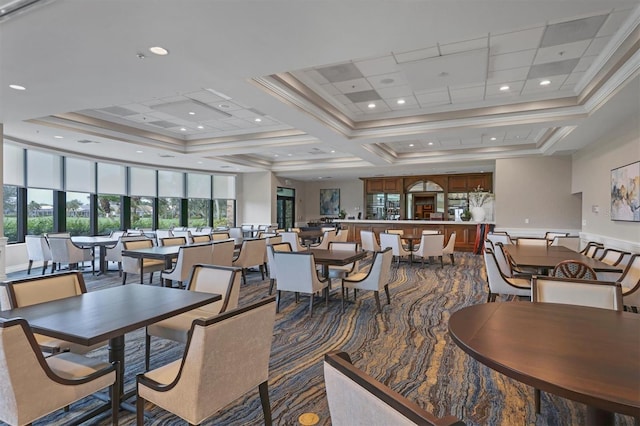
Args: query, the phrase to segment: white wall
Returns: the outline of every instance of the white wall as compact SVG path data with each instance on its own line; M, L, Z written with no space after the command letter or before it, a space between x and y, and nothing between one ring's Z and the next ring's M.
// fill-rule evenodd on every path
M616 127L604 137L573 155L572 190L576 192L582 192L582 221L582 239L600 241L619 248L640 252L640 223L616 221L611 221L610 207L611 170L640 160L640 125L637 120L629 120L624 125Z
M347 215L357 217L359 212L364 212L365 208L364 204L364 184L362 180L358 179L350 180L338 180L316 181L306 182L304 202L305 206L305 221L316 220L323 216L320 215L320 189L340 189L340 209L345 211Z
M504 159L496 160L494 193L495 191L495 217L496 227L501 230L506 230L517 235L543 235L546 230L564 231L578 234L581 224L581 198L579 194L573 194L571 183L572 173L571 157L530 157L528 158Z
M260 172L258 173L247 173L242 175L241 184L236 187L241 189L237 194L237 225L245 224L270 224L274 222L272 204L275 204L275 195L272 182L273 176L271 172Z

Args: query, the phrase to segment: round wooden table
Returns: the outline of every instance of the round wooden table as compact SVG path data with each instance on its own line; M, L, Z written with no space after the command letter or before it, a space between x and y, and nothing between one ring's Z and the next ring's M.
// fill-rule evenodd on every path
M492 369L531 386L587 405L587 423L595 425L614 424L613 412L640 417L640 315L631 313L571 305L521 302L501 303L489 303L467 307L455 312L449 320L449 332L456 344L471 356Z

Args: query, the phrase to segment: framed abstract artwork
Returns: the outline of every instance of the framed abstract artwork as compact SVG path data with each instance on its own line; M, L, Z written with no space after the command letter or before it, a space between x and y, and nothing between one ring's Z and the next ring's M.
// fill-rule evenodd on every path
M339 215L340 209L340 189L320 189L320 215Z
M640 161L611 170L611 220L624 221L640 222Z

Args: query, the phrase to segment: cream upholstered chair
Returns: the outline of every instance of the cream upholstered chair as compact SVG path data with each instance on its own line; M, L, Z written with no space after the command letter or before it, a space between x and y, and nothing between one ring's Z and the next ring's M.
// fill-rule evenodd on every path
M344 278L345 276L349 276L352 272L357 272L359 268L359 262L357 261L346 265L338 266L340 265L333 266L329 265L329 273L328 278ZM354 242L342 242L334 241L329 244L329 250L337 250L354 252L358 252L358 244Z
M640 306L640 254L634 254L622 274L617 281L622 285L623 299L624 305L630 310L637 313Z
M410 256L412 253L405 249L404 248L401 243L400 235L396 233L380 233L380 245L382 250L383 250L389 247L392 249L393 256L396 258L398 266L401 257Z
M559 232L550 231L546 232L544 237L547 241L548 244L552 244L553 240L557 237L568 237L570 233L566 232Z
M534 267L518 266L502 243L497 243L493 246L495 246L494 253L498 256L498 252L500 252L500 255L504 258L508 265L508 273L504 273L505 269L502 265L501 261L498 257L498 260L500 267L504 274L508 277L517 277L529 279L533 275L539 274L539 269Z
M45 236L35 235L26 235L25 240L29 262L27 272L29 275L34 261L39 262L43 262L42 271L43 276L48 266L48 262L52 260L49 244ZM52 273L54 268L52 266Z
M335 229L331 228L323 231L323 236L321 240L318 244L311 245L310 248L317 249L321 249L328 250L331 242L337 241L337 235Z
M540 246L545 247L549 245L549 241L547 239L543 238L535 238L521 237L516 240L516 245L521 246Z
M198 318L207 318L237 307L240 289L240 268L198 264L193 266L190 273L188 290L201 292L218 294L222 296L221 300L169 318L155 323L146 327L145 358L145 369L149 371L149 365L151 341L151 336L154 336L183 343L187 342L187 334L193 321Z
M19 318L14 319L0 319L0 381L2 388L0 395L0 420L12 425L25 425L83 398L111 386L111 396L119 387L119 380L117 364L108 364L95 359L69 352L61 353L55 356L44 358L26 320ZM119 399L111 397L112 425L118 425Z
M422 230L421 233L423 235L433 235L440 234L440 231L438 230Z
M192 231L188 229L187 230L177 231L176 230L172 231L174 237L182 237L184 238L186 242L185 244L191 244L192 242ZM176 245L174 244L161 244L164 245Z
M127 274L131 273L140 275L140 284L143 284L143 277L141 271L149 273L149 282L151 285L153 278L153 273L164 269L165 265L164 261L153 259L139 259L126 256L122 256L122 285L126 284ZM147 238L142 240L123 241L123 250L132 250L144 248L149 248L154 246L152 240Z
M92 266L92 272L95 272L95 266L93 262L93 257L92 250L87 248L86 249L78 247L72 242L71 237L47 236L51 252L52 261L56 264L68 264L70 269L78 269L79 265L87 261L91 262Z
M616 266L620 264L626 256L631 253L611 248L606 248L603 253L599 258L600 261L609 265Z
M274 234L264 234L263 232L263 238L265 239L265 243L264 262L265 269L269 274L270 272L269 267L268 245L273 244L280 244L282 241L282 237L278 235Z
M344 352L335 351L325 354L323 366L324 370L324 379L332 426L372 425L437 425L442 426L465 425L453 416L438 418L404 397L353 366L350 357Z
M157 245L160 245L159 241L164 238L168 238L173 236L173 232L169 229L157 229L155 232L156 241Z
M236 227L232 228L230 228L228 232L230 237L234 239L237 244L238 244L242 243L244 236L243 238L243 233L242 228Z
M420 243L418 247L414 250L414 256L419 256L422 260L422 265L424 265L425 258L438 257L441 263L441 267L443 267L443 257L444 235L440 234L422 234Z
M374 232L370 231L361 230L360 233L361 239L362 249L369 252L375 252L380 251L380 246L377 241Z
M163 270L161 273L161 279L179 282L182 286L191 273L193 266L197 264L208 264L211 259L212 248L207 244L203 244L199 245L180 246L177 259L171 270Z
M620 283L590 280L579 280L568 278L534 276L532 279L532 302L539 302L567 304L622 311L623 305L622 289ZM540 414L540 390L536 388L534 394L536 412Z
M277 270L276 288L277 292L277 311L278 313L282 291L296 292L296 303L298 300L298 293L310 294L309 311L309 316L312 316L313 308L314 295L320 291L325 290L325 304L328 305L328 288L329 280L326 278L320 279L316 270L313 254L309 252L273 252L274 259Z
M182 235L175 235L171 237L162 238L158 240L159 246L180 246L188 244L188 240L186 236ZM173 231L176 232L183 232L181 231Z
M263 280L264 280L264 256L266 249L266 239L257 239L253 240L244 240L239 254L236 259L233 260L233 266L242 268L242 275L243 283L246 284L246 271L251 267L258 266Z
M14 280L3 283L7 293L8 305L5 309L11 309L23 307L79 295L87 292L86 287L82 273L77 271L69 271L52 275ZM106 345L106 341L100 342L90 346L86 346L39 334L34 334L35 339L43 352L54 353L69 351L82 354Z
M228 404L258 386L266 426L272 424L268 392L268 372L275 317L275 298L271 297L245 307L235 309L213 317L196 319L191 325L183 358L159 368L137 376L137 424L144 424L144 403L148 401L174 414L192 424L200 424Z
M212 240L217 241L226 240L230 239L230 236L228 232L214 232L212 235Z
M372 263L368 271L355 273L342 279L342 297L341 301L343 313L344 311L344 289L365 290L373 290L378 312L382 312L379 296L379 292L384 289L387 297L387 303L390 304L390 297L388 285L390 280L390 269L393 258L391 247L384 250L374 253Z
M579 251L580 242L580 238L577 236L558 236L553 239L551 246L562 246L570 249L577 252Z
M196 235L192 235L191 240L191 244L207 243L212 241L212 239L211 234L200 234Z
M124 248L123 242L126 241L144 240L149 239L143 235L139 235L129 236L125 233L118 238L118 242L112 247L106 247L105 260L106 263L111 262L115 262L118 267L119 276L122 276L122 251Z
M556 277L584 280L597 280L596 272L590 267L582 262L573 260L567 260L559 263L555 266L550 275Z
M489 247L484 248L484 258L488 284L489 288L487 302L494 302L498 295L506 296L531 297L530 280L521 278L510 278L502 274L494 253Z
M278 243L268 243L266 247L267 254L268 260L268 267L270 282L269 291L269 295L271 295L273 291L274 286L277 279L277 266L276 268L273 252L278 251L292 252L290 244L285 242Z
M282 242L288 242L294 252L304 251L308 249L300 244L297 232L283 232L279 234L282 238Z
M234 240L227 239L227 240L214 241L211 247L212 251L211 255L211 259L208 263L215 265L222 266L227 266L229 267L233 265L233 261L235 246Z
M494 244L501 243L506 245L507 244L513 244L513 242L509 235L505 232L495 232L487 234L486 239L490 241Z
M337 233L334 241L341 242L346 242L348 241L348 237L349 231L348 229L339 229Z
M444 255L448 255L450 258L452 265L455 264L454 255L455 250L456 232L452 232L446 245L445 246L442 251L444 257Z
M589 257L594 257L594 256L600 249L604 250L604 246L600 243L591 241L586 244L586 246L579 252L582 254Z

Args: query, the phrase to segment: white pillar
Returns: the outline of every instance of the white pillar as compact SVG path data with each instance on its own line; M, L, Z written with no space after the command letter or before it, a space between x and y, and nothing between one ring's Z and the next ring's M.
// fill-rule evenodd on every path
M6 255L7 239L4 235L4 203L2 203L2 207L0 210L0 281L6 280ZM4 165L3 160L3 123L0 123L0 164ZM3 173L0 172L0 196L3 196ZM4 168L3 166L0 170Z

